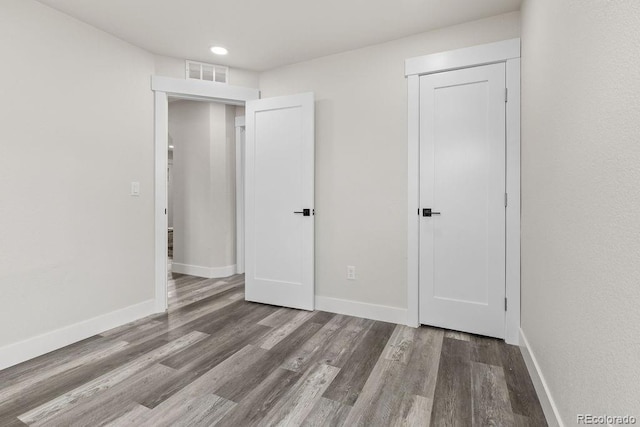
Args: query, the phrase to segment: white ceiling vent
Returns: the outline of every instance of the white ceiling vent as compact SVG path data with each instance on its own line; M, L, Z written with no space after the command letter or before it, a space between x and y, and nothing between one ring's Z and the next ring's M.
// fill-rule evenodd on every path
M228 83L228 67L186 60L186 78L191 79L223 83Z

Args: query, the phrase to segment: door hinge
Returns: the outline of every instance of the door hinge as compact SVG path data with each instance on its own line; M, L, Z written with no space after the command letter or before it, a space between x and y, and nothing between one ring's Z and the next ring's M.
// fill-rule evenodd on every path
M165 216L167 214L167 210L165 207L165 211L164 209L165 212Z
M507 207L508 203L508 195L506 192L504 195L504 206Z
M508 90L509 89L505 88L505 103L508 102Z
M505 311L507 311L507 307L508 307L507 303L507 299L505 296L504 303L504 307Z

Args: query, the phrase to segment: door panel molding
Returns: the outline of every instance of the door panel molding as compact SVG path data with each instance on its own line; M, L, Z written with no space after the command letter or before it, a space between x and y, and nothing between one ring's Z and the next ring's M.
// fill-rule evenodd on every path
M508 93L508 101L506 106L506 185L508 196L508 204L506 208L506 296L508 301L504 334L506 343L518 345L519 341L520 317L520 38L413 58L407 59L405 63L408 89L408 200L407 219L408 223L407 240L408 261L407 266L407 326L419 327L419 188L420 101L419 90L419 79L421 75L494 63L505 63L506 71L506 86Z

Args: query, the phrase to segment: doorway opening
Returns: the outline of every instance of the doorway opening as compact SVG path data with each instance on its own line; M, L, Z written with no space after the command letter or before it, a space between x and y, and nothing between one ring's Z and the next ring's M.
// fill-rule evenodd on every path
M237 233L237 222L243 215L242 191L243 179L242 172L235 169L243 163L236 160L236 153L241 151L243 133L236 131L236 119L244 114L244 107L209 101L184 99L168 96L167 206L167 229L168 303L170 308L189 299L192 295L201 298L215 293L220 284L224 285L226 280L242 279L233 276L243 273L243 266L238 264L238 254L242 252L241 235Z
M226 85L216 85L205 82L168 78L153 76L152 83L155 99L155 254L156 263L155 270L156 283L155 290L156 312L166 312L169 304L169 266L176 271L176 264L183 264L178 267L181 271L195 273L202 277L217 275L230 276L238 271L235 258L237 248L235 223L236 219L236 170L235 121L236 107L244 107L245 101L259 99L259 91L255 89L243 88ZM180 159L180 141L175 134L170 135L169 110L170 99L172 104L186 101L203 106L209 106L210 111L215 104L217 110L224 111L225 122L222 141L225 148L229 139L232 145L226 150L225 164L229 165L225 190L228 194L227 212L231 212L228 222L232 225L227 227L225 244L230 248L227 252L233 263L221 265L220 270L214 265L201 265L192 261L185 262L193 253L193 248L186 248L187 234L183 224L183 230L179 232L176 192L180 179L177 175ZM169 264L169 237L172 233L171 264ZM169 204L170 190L173 197ZM209 167L210 172L205 175L214 176ZM169 212L171 208L171 224L169 220ZM183 128L189 128L188 122ZM173 146L170 153L169 145ZM230 121L230 127L225 124ZM211 121L206 126L210 127ZM203 223L208 223L202 218Z
M314 308L314 93L308 93L261 99L257 90L213 83L158 77L152 77L152 88L155 93L155 136L156 158L155 179L156 293L156 313L166 312L168 305L167 289L168 231L168 200L169 98L182 100L215 102L226 112L224 137L227 165L233 152L226 142L234 132L243 133L235 125L235 115L228 112L231 106L244 106L246 110L246 146L244 150L236 148L236 164L244 165L244 197L238 197L247 204L236 211L243 212L247 219L237 221L244 232L244 239L239 239L239 246L247 246L239 250L242 270L246 266L245 300L249 301L310 310ZM181 245L175 197L173 209L173 250L172 269L207 277L221 273L217 268L187 263L177 258ZM172 133L174 149L172 165L174 190L178 184L177 175L180 143ZM226 276L237 270L237 265L222 265L222 275ZM216 239L205 239L205 246ZM206 162L214 157L204 155ZM221 171L213 168L213 176ZM196 197L195 202L207 203ZM209 132L218 128L210 125ZM234 251L226 251L232 257ZM202 209L195 209L201 215Z

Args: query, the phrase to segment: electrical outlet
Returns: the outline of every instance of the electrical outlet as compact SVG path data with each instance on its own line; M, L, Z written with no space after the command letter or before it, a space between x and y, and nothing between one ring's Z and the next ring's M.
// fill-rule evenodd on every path
M355 280L356 278L356 270L355 266L347 266L347 279L350 280Z

